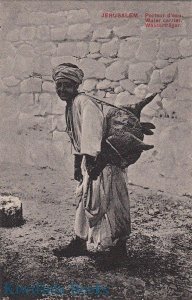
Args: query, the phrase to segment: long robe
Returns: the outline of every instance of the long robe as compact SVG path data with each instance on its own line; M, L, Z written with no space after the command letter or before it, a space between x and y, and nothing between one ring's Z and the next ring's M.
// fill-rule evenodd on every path
M107 165L95 181L91 180L85 168L85 156L80 167L82 168L83 180L77 187L76 194L77 207L75 221L75 234L80 237L94 243L95 247L103 249L113 245L119 239L123 239L128 237L131 231L130 220L130 208L128 191L127 186L127 174L126 170L113 165ZM67 106L66 111L67 130L74 148L76 154L84 155L87 154L96 157L101 150L101 143L105 128L105 119L101 107L90 97L80 93L74 100L71 106Z

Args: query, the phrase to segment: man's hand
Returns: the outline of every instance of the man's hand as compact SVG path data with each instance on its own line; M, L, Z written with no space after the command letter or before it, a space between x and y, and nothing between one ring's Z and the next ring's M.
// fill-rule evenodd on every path
M92 180L97 180L98 177L100 172L99 171L97 167L96 160L96 158L92 156L88 155L86 155L86 167L88 174Z
M74 179L77 181L81 182L83 180L83 176L81 170L81 168L75 168L74 171Z
M83 180L83 176L81 171L81 167L82 157L81 155L75 155L74 166L74 179L80 182L81 181Z

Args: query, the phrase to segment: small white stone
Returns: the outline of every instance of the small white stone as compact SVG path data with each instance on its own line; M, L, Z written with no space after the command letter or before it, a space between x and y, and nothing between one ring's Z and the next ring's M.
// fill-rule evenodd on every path
M83 85L83 89L87 91L93 91L91 90L95 89L96 85L98 81L94 79L88 79L84 81Z
M110 87L111 87L111 81L104 79L106 80L100 81L97 85L97 89L104 90Z
M119 86L115 88L114 91L117 95L118 94L124 91L124 89L120 86Z

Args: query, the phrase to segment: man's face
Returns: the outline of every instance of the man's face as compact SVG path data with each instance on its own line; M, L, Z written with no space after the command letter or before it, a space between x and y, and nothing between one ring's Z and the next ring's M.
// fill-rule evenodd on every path
M78 85L76 83L69 79L60 79L56 81L56 91L61 100L68 102L70 101L76 96L77 92Z

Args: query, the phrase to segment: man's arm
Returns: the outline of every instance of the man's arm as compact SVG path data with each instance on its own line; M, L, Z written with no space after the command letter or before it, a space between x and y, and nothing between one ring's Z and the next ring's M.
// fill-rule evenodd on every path
M81 154L85 155L86 160L86 168L88 173L91 178L91 179L96 180L99 174L98 170L96 166L96 159L98 155L101 151L101 145L103 137L103 126L104 118L103 114L101 110L91 99L87 99L82 115L82 124L81 147Z

